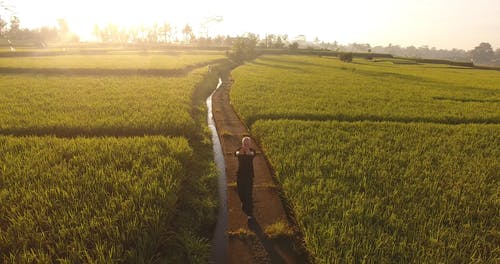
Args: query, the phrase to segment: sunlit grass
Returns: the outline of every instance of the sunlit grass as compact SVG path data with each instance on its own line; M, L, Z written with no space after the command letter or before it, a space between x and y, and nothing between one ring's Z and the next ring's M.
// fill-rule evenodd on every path
M24 134L91 135L137 135L150 134L183 135L189 136L193 134L196 127L191 115L191 97L195 88L202 80L206 69L199 69L184 77L178 77L112 76L105 76L97 77L25 75L0 75L0 129L3 133Z
M295 234L294 230L292 228L287 222L283 221L278 221L270 225L266 226L264 232L269 239L292 238Z
M432 64L396 64L391 61L371 61L358 59L351 63L343 63L336 58L304 56L264 56L235 70L231 100L236 110L251 127L253 135L262 147L272 164L285 195L292 207L311 256L317 263L429 263L448 262L452 263L475 262L494 263L498 257L499 229L498 177L500 154L500 72L454 67Z
M181 69L188 66L225 58L224 54L205 54L201 55L193 54L168 55L156 54L126 54L129 52L122 52L114 54L84 55L71 55L51 56L29 57L0 57L0 67L15 68L44 68L95 69Z
M205 66L175 77L159 77L131 74L96 75L32 74L0 74L0 135L0 164L0 263L113 263L208 263L210 256L210 238L216 215L216 170L213 161L211 143L206 129L204 108L199 106L218 82L216 66L210 73ZM104 60L118 58L120 54L85 63L86 56L49 57L45 60L52 63L38 67L61 67L60 62L73 63L75 67L122 67L130 69L147 65L133 65L125 60L129 55L108 63ZM178 66L185 68L195 61L207 62L204 53L188 62L180 58ZM178 67L173 64L162 64L161 59L183 57L158 55L157 67ZM145 55L142 61L147 62L149 56ZM20 67L31 67L23 63Z
M500 221L498 197L500 146L499 125L457 125L374 123L367 122L351 123L328 121L256 121L251 130L263 145L286 195L292 205L308 249L318 263L351 262L374 262L401 263L416 262L423 263L448 262L459 263L473 261L492 263L498 256Z
M456 123L500 123L500 71L465 69L440 65L398 65L388 62L373 62L365 60L355 60L355 63L344 63L335 58L323 58L300 56L265 56L233 71L234 83L231 94L231 100L237 110L247 122L251 123L259 119L277 119L281 118L323 120L387 120L409 122L414 121Z
M185 138L148 137L136 138L90 138L60 139L52 137L36 137L18 138L1 136L0 142L0 258L5 262L24 262L33 259L65 260L74 263L98 261L111 262L134 262L158 258L161 248L174 240L171 227L182 184L187 174L186 169L192 157L192 150Z

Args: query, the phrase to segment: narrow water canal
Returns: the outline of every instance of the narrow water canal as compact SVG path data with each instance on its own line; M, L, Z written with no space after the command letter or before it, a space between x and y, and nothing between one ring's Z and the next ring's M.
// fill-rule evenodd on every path
M212 108L212 97L215 92L222 84L222 80L220 78L217 86L213 93L206 99L207 111L207 123L212 137L214 157L218 173L218 204L219 202L217 221L214 236L212 243L213 255L213 261L218 264L227 262L226 258L227 254L228 240L226 235L227 223L227 191L224 156L223 154L221 145L213 117Z

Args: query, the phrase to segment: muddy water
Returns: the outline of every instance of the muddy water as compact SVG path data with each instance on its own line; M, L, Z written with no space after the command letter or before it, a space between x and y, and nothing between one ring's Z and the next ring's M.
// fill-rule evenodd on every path
M221 144L218 135L213 117L212 108L212 96L215 92L215 91L206 99L207 109L207 123L212 137L214 157L219 177L218 178L218 202L219 206L216 226L214 236L212 243L213 255L213 262L218 264L227 262L227 255L228 239L226 234L227 224L227 191L224 156L222 150ZM217 89L222 85L222 81L219 77L219 82L216 89Z

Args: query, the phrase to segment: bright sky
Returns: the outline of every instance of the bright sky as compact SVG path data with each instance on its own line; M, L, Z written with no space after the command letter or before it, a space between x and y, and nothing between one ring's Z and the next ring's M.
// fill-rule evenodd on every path
M500 47L500 0L323 0L289 1L277 0L156 0L7 0L3 3L15 6L22 27L39 27L43 25L56 25L56 18L65 18L68 22L70 30L80 35L83 39L90 38L94 24L104 25L111 22L124 26L152 25L156 20L160 25L165 21L177 26L179 32L187 22L193 27L195 35L199 33L199 25L205 18L218 15L223 17L223 22L209 24L209 34L237 35L253 31L262 37L266 34L288 34L291 39L302 34L312 41L316 36L321 40L346 44L354 42L385 46L390 43L405 46L413 45L417 46L426 45L449 49L453 48L472 49L481 42L489 42L495 49Z

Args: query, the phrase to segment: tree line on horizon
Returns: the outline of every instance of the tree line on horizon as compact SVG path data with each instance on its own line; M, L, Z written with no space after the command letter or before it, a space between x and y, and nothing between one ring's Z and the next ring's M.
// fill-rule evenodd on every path
M351 43L346 45L339 44L336 40L332 43L321 41L317 38L312 41L307 41L305 35L299 35L292 39L287 34L267 34L261 38L258 34L247 33L243 37L250 37L251 43L255 42L255 47L266 49L270 48L277 49L316 49L346 52L386 53L394 56L421 59L437 59L467 62L473 62L474 64L500 66L500 48L494 50L490 43L482 42L472 50L454 49L449 50L426 46L417 47L413 46L403 47L399 45L375 46L368 44ZM166 44L187 45L201 47L234 47L237 37L219 35L212 37L208 36L208 32L200 32L197 36L190 25L186 24L179 29L168 22L156 23L150 26L143 25L126 28L110 23L102 27L96 24L92 33L95 42L117 44ZM52 42L75 43L80 42L80 38L75 34L71 32L67 22L63 19L57 19L57 27L42 27L34 29L22 28L19 17L12 15L9 23L0 16L0 37L5 40L31 42L34 46L43 47Z
M364 52L383 53L390 54L397 57L402 57L420 59L431 59L446 60L464 62L472 62L475 64L496 66L500 66L500 47L494 50L491 44L487 42L482 42L477 46L470 50L458 49L438 49L435 47L430 47L426 45L418 47L413 46L403 47L399 45L394 45L390 44L386 46L372 46L369 44L361 44L353 43L346 45L340 45L335 42L333 43L325 43L321 44L321 47L329 50L333 50L345 52Z

